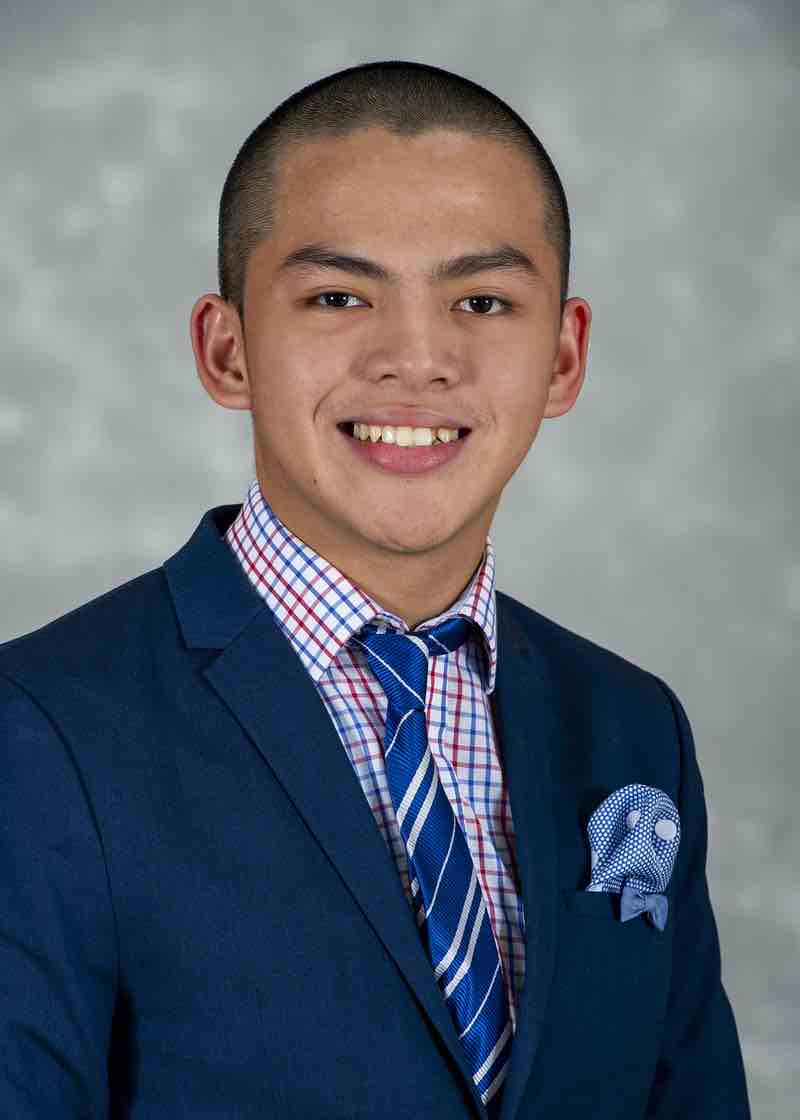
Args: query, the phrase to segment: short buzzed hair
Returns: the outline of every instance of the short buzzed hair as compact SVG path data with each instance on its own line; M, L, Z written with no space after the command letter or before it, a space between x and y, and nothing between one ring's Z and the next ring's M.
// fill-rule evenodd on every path
M557 171L543 145L525 121L495 94L467 78L427 64L398 60L370 62L345 69L314 81L286 99L252 131L239 150L224 183L219 214L218 270L220 293L243 317L244 287L247 262L254 248L274 230L278 159L289 144L324 137L343 137L359 128L378 124L398 135L411 137L435 128L449 128L503 142L520 151L531 162L543 191L543 231L560 261L561 311L567 296L570 260L570 221L565 193Z

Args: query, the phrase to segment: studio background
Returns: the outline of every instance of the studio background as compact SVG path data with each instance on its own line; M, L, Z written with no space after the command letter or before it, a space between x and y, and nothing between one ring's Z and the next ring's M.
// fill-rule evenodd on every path
M195 297L216 289L216 212L225 175L245 135L287 95L326 73L372 59L403 58L444 66L489 87L521 113L545 144L565 185L574 230L570 294L586 297L593 308L587 379L573 410L544 422L524 464L504 493L492 530L500 588L549 617L666 679L681 698L693 728L709 808L709 880L722 943L723 976L739 1025L755 1118L792 1115L800 1066L800 933L797 688L791 664L800 614L800 558L790 499L798 490L797 300L800 252L797 16L790 4L647 0L610 4L441 0L434 6L378 2L302 3L140 0L135 9L112 2L3 1L0 11L0 325L3 351L0 384L0 641L14 638L162 562L187 540L206 508L243 499L254 473L249 414L222 410L210 401L196 376L187 329Z

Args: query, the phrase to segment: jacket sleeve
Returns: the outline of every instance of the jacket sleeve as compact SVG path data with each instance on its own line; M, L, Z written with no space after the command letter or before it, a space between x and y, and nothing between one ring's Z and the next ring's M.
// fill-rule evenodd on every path
M706 875L707 817L703 784L697 762L692 732L684 709L673 691L661 679L657 680L671 701L680 743L680 794L681 842L675 865L669 920L675 921L671 983L661 1049L646 1115L655 1120L749 1120L750 1114L740 1045L732 1010L721 981L721 962L717 929L710 901Z
M80 776L62 736L34 698L21 687L0 674L0 1116L24 1120L93 1120L108 1117L107 1058L114 1004L117 957L114 919L101 841Z

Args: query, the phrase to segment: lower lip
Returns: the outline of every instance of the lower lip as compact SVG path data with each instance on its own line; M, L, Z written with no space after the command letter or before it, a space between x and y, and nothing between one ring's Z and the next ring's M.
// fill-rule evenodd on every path
M471 432L450 443L436 443L426 446L404 447L380 441L362 441L348 435L339 429L341 435L360 458L378 468L391 473L413 475L429 472L443 466L456 458L460 453Z

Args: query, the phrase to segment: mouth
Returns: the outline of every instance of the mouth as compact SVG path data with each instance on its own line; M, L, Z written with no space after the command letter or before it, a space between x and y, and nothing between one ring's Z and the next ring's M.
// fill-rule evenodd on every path
M372 439L361 440L354 433L354 421L345 421L337 425L352 452L364 463L383 472L408 475L417 475L443 468L462 453L469 441L471 428L458 428L458 438L441 441L435 433L431 444L407 446Z
M355 425L356 421L347 421L341 422L337 425L338 429L353 439L357 439L354 432ZM457 428L459 440L465 437L473 430L467 427ZM444 442L439 439L438 435L434 433L433 445ZM371 441L360 441L363 442L373 442ZM383 442L381 440L374 442Z

